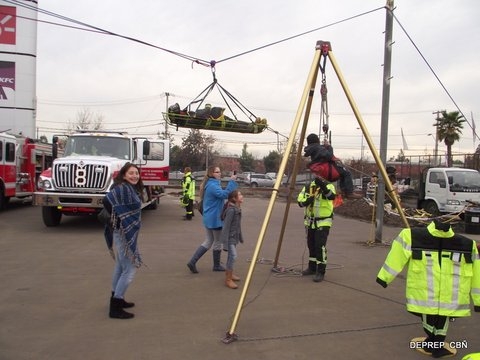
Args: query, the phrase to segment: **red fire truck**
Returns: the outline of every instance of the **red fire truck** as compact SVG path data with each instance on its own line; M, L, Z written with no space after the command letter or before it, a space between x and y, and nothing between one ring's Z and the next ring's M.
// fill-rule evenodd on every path
M141 176L145 189L143 196L143 208L155 209L158 204L159 196L163 191L163 186L168 185L169 169L169 140L149 140L145 138L132 137L122 132L100 131L82 131L68 136L63 151L63 157L59 157L54 160L52 167L42 172L37 183L38 190L34 195L34 204L42 207L42 216L44 224L49 227L59 225L63 215L96 215L103 207L103 198L113 184L113 180L123 165L129 161L135 164L141 169Z
M26 137L16 136L2 132L0 135L0 210L4 209L11 198L16 198L23 199L31 197L35 190L36 181L42 171L51 166L52 162L52 144L43 143Z

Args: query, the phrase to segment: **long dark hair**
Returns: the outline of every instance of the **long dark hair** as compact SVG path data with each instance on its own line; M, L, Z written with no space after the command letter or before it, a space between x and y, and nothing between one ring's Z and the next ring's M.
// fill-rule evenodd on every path
M114 186L121 184L126 181L124 178L126 174L130 168L135 167L138 171L140 176L140 174L140 170L138 166L132 163L128 162L120 169L120 170L114 179ZM132 185L137 191L140 195L142 193L144 186L142 179L139 176L139 179L136 185Z

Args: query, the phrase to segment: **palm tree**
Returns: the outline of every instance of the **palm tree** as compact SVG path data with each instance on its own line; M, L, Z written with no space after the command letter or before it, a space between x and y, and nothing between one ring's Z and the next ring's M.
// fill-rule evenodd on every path
M466 121L463 116L458 111L448 112L448 114L445 110L441 112L442 117L437 119L437 121L434 125L437 129L437 141L444 141L447 148L447 166L450 167L452 166L452 155L451 148L454 143L460 139L460 134L462 134L463 124Z

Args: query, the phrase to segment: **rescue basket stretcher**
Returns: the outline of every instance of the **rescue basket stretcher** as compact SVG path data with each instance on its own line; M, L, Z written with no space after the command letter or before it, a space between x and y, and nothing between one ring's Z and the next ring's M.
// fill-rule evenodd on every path
M252 133L254 134L263 132L268 126L266 119L262 119L258 117L253 121L244 121L233 119L225 115L224 114L225 108L216 107L201 109L194 111L180 110L180 106L176 103L168 108L168 112L163 114L165 120L172 126L182 127L205 130L209 130L244 133Z

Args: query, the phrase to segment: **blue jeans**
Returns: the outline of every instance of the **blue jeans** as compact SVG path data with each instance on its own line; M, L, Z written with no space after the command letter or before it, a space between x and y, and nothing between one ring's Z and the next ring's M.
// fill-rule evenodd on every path
M115 265L113 273L112 284L112 289L114 293L114 297L123 299L126 291L129 285L133 280L134 276L136 272L136 268L134 264L131 259L129 259L126 253L126 242L118 229L113 232L113 241L115 248Z
M233 270L234 265L237 257L237 252L236 245L232 244L229 244L228 247L228 253L226 265L226 270Z
M213 250L222 250L222 244L220 240L220 238L222 230L212 229L205 228L206 232L206 240L200 245L209 250L213 244Z

